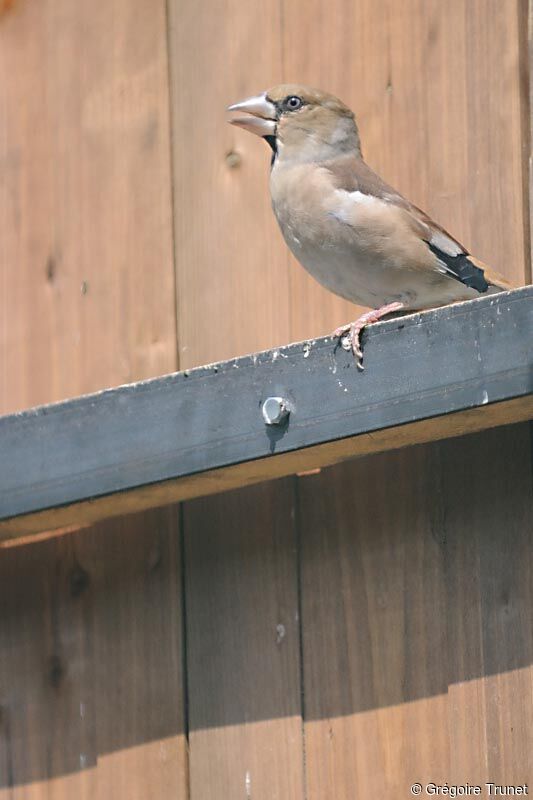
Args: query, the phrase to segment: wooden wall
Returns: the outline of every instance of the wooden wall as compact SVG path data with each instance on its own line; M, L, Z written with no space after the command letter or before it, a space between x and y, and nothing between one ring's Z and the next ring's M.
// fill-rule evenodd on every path
M533 782L532 469L528 426L517 427L355 461L310 476L280 481L100 525L78 534L0 551L0 799L141 798L353 800L357 796L408 797L411 782ZM225 124L224 105L285 79L309 82L338 93L357 111L367 161L483 258L519 283L531 281L528 185L529 130L527 10L526 0L283 0L278 4L224 0L98 0L90 5L64 0L3 0L0 4L0 411L5 412L326 332L353 316L353 308L321 290L289 257L271 214L267 189L269 155L263 143Z

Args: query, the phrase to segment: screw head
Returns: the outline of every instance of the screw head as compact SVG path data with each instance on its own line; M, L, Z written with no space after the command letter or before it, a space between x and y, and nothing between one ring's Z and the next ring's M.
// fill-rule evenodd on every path
M262 406L262 414L266 425L279 425L285 420L286 420L290 413L290 407L288 402L285 398L279 397L268 397L264 402Z

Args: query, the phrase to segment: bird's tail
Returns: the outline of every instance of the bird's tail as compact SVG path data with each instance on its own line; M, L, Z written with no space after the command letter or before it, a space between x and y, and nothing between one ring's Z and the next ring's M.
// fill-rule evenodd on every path
M497 272L489 267L483 262L468 254L468 260L483 271L485 279L489 286L487 292L489 294L512 290L517 287Z

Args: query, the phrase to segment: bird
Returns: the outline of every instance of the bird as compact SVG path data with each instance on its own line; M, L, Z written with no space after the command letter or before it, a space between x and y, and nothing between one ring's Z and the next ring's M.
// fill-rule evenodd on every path
M241 112L247 116L232 117L229 122L264 139L271 149L270 191L273 210L286 244L299 262L322 286L343 298L371 309L349 324L340 326L332 333L354 354L358 366L363 370L361 336L365 327L392 313L407 313L454 303L514 288L505 278L471 255L463 245L430 217L384 181L364 160L357 122L351 109L332 94L301 84L282 84L229 106L228 112Z

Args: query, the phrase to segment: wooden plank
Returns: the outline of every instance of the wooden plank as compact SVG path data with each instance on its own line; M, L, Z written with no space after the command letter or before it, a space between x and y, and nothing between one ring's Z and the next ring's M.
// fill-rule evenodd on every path
M447 584L449 599L447 606L448 625L447 638L451 673L456 677L449 689L449 731L453 770L450 780L493 781L504 784L527 782L533 771L533 638L531 624L531 611L533 595L533 506L531 498L532 468L528 425L523 425L462 441L459 448L445 441L437 447L441 519L446 521Z
M529 443L522 425L460 440L428 445L344 464L299 481L298 515L301 523L303 667L308 800L362 796L397 797L405 795L414 781L452 784L500 779L505 783L523 783L531 773L532 655L531 624L531 553L533 521Z
M9 518L202 473L300 449L391 429L441 416L444 430L455 412L484 407L488 427L491 423L490 406L506 400L507 423L531 414L532 372L533 288L525 289L372 326L367 333L367 371L358 372L352 356L326 338L306 347L294 345L275 353L271 352L134 385L0 419L0 445L5 456L0 466L0 516L4 530L9 536ZM261 403L268 395L285 395L294 406L287 425L272 429L262 419ZM512 400L522 402L520 416L512 417ZM81 521L72 516L60 526Z
M267 145L227 124L226 105L260 90L265 79L275 83L282 80L281 6L252 0L244 6L238 0L186 2L169 0L173 125L173 141L177 290L177 315L180 367L185 368L289 342L289 300L288 255L271 210L268 183L270 157Z
M282 79L281 5L253 2L187 3L169 0L172 91L178 338L181 369L289 342L289 288L287 251L273 217L268 190L269 156L266 145L226 124L225 105L259 90L266 78L277 83ZM286 484L274 484L185 506L188 642L191 796L200 800L224 797L302 797L302 751L296 610L296 578L293 527L289 516L290 494ZM197 423L202 428L207 420L200 408L189 407ZM223 414L216 425L223 434L226 423ZM219 474L212 479L220 489L223 477ZM275 628L285 624L285 637Z
M0 20L0 104L3 122L0 137L0 332L0 408L4 412L63 399L106 386L157 375L176 368L174 294L165 15L164 0L116 0L82 5L63 0L44 0L37 4L18 2Z
M177 369L175 328L166 20L165 0L114 0L87 4L53 0L30 3L14 0L0 17L0 411L5 413ZM187 756L181 720L183 705L180 672L179 559L174 560L176 524L172 513L159 511L52 541L2 552L1 564L0 747L0 798L12 800L169 796L185 798ZM88 586L69 584L78 562L90 577ZM150 548L161 549L160 565L149 568Z
M424 526L428 501L421 486L410 479L413 473L424 477L428 485L426 448L411 448L407 451L377 456L336 467L299 482L299 512L302 546L302 613L307 787L309 800L362 796L393 797L406 795L415 780L447 781L446 709L440 697L445 690L445 644L438 626L446 604L441 547ZM431 721L431 742L423 733Z
M272 214L268 189L269 151L265 144L227 124L224 109L231 102L260 90L265 83L282 81L283 57L281 28L284 4L236 1L186 3L169 0L172 94L178 338L181 369L290 342L288 254ZM302 797L302 750L295 608L296 586L287 485L277 483L183 507L189 541L184 558L187 583L191 797L200 800L223 797L262 798ZM186 413L190 426L206 424L190 406ZM256 710L271 705L270 718L254 719ZM276 644L277 624L286 624L286 637ZM217 424L219 434L228 429L224 413ZM219 727L205 726L210 714L221 723ZM213 476L213 484L222 489L223 475Z
M113 796L141 799L151 796L186 798L186 746L182 705L171 701L183 679L181 659L181 574L179 536L176 509L162 509L155 513L126 517L71 537L5 551L0 560L0 708L0 798L35 800L44 796L58 800L76 797L100 800Z
M318 86L338 95L356 111L366 160L379 174L449 230L476 255L521 285L529 269L527 205L523 203L523 187L528 168L521 120L527 99L527 83L524 79L523 49L517 46L525 28L520 0L448 0L406 0L400 3L369 0L333 0L325 6L320 0L310 0L303 11L300 3L284 4L284 67L286 77ZM297 339L326 334L355 315L355 307L323 290L291 257L291 337Z
M303 761L300 680L296 545L293 484L289 479L185 504L184 516L186 571L187 646L189 706L190 781L191 797L213 800L223 797L264 798L303 798Z

